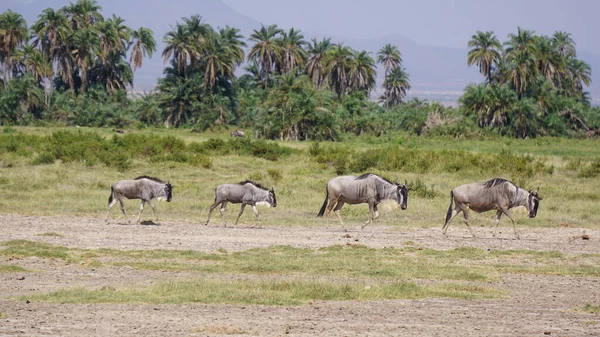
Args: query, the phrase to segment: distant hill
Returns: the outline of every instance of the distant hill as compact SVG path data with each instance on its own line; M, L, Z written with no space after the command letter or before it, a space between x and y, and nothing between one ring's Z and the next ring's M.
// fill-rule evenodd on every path
M150 60L145 60L144 66L136 72L136 89L150 90L162 74L163 64L161 53L164 48L163 37L177 21L195 14L201 15L203 19L214 27L223 27L227 25L240 29L247 38L254 29L260 28L261 23L234 10L220 0L203 0L199 1L179 0L98 0L104 15L116 14L124 18L129 26L136 29L141 26L153 29L157 42L157 51ZM466 62L467 50L446 47L421 45L401 35L389 35L375 39L353 39L341 37L331 37L334 43L341 42L358 50L367 50L374 54L386 43L396 45L401 51L405 66L410 75L412 88L408 95L435 100L451 102L456 100L466 85L473 82L479 82L483 79L476 67L467 67ZM59 8L69 3L69 0L3 0L0 4L0 13L9 8L22 14L30 25L43 10L48 7ZM597 103L600 104L600 55L580 51L580 58L589 63L594 71L592 75L593 87L589 89ZM296 27L303 31L307 40L313 37L322 38L322 34L311 31L312 27ZM381 83L380 77L377 83Z

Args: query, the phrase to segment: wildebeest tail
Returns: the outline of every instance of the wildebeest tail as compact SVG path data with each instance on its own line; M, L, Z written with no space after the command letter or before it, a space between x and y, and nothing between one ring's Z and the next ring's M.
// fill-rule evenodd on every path
M328 200L328 192L326 187L326 196L323 204L319 212L317 217L322 217L324 214L327 206Z
M450 204L447 213L445 223L443 227L444 228L447 226L452 216L453 200L453 191L451 191L450 194Z
M110 204L113 200L114 189L111 185L111 192L108 200L108 204Z

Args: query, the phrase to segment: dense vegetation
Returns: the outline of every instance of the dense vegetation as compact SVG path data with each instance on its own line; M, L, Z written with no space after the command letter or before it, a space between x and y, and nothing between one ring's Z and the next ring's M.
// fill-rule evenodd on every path
M29 28L21 15L10 11L0 14L0 62L4 74L0 88L0 125L70 125L126 127L187 127L204 130L211 128L233 126L252 129L258 138L290 140L341 140L347 135L380 135L388 131L403 130L417 134L442 134L466 138L488 134L500 134L523 138L544 135L576 136L593 135L600 127L600 110L590 106L590 98L584 87L591 84L590 66L577 58L575 43L567 32L556 32L552 37L538 36L531 31L519 29L502 45L492 32L477 32L469 43L468 64L478 66L485 79L485 83L467 86L457 108L449 108L437 103L405 98L411 86L408 72L402 65L401 52L394 45L384 45L375 56L328 39L307 41L301 31L293 29L285 31L274 25L265 25L256 30L245 40L238 29L231 27L214 29L197 14L181 20L162 38L166 45L161 57L168 65L153 92L143 95L128 95L127 88L133 87L135 70L142 66L143 59L157 51L152 31L146 28L132 29L117 15L105 19L100 13L101 7L93 0L79 0L58 10L47 8ZM376 88L377 64L385 74L377 102L370 99ZM243 66L246 74L237 78L236 69Z

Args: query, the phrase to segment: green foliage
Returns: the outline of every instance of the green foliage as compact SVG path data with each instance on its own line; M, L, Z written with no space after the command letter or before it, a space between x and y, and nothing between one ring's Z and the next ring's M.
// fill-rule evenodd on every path
M596 313L600 313L600 305L593 305L588 303L588 304L585 305L584 310L585 311L589 313L595 314Z
M440 195L435 189L435 186L433 185L430 187L420 179L415 180L417 181L412 181L407 184L410 190L409 194L411 197L416 196L422 198L429 199L433 199Z
M585 178L594 178L600 175L600 158L595 158L590 164L585 166L581 168L579 172L578 177Z
M327 163L336 167L336 173L346 172L346 167L350 172L357 173L365 172L369 170L414 172L419 173L438 173L436 172L491 174L508 174L519 177L532 177L538 175L553 174L553 166L548 166L542 161L527 155L518 155L506 150L494 155L455 150L446 150L440 151L420 149L416 150L398 146L390 146L363 151L353 151L331 145L328 148L313 144L309 150L309 153L317 163Z
M276 143L263 140L252 140L248 138L238 138L225 141L220 139L211 138L204 142L200 143L191 143L187 148L193 153L217 155L227 155L232 154L253 156L266 159L271 161L275 161L282 157L291 155L294 151L290 148L281 146Z
M29 272L29 270L27 270L19 266L13 265L0 265L0 274L7 273L18 273ZM0 311L0 319L3 318L4 318L4 316Z
M69 256L69 248L44 243L22 240L13 240L1 244L6 248L0 251L0 255L11 257L29 257L34 256L42 258L53 258L66 260Z

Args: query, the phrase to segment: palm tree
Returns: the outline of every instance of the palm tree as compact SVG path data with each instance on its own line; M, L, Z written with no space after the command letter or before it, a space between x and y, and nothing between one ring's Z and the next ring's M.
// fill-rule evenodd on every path
M19 14L10 10L10 9L0 15L0 62L3 66L4 78L5 87L7 85L9 74L12 73L16 62L14 55L16 49L24 43L28 38L27 24L24 18Z
M20 112L17 118L17 122L25 118L32 108L35 108L42 105L43 101L43 92L33 77L29 75L25 75L24 77L12 80L10 83L10 90L18 97L19 103L19 108Z
M153 32L149 29L144 27L140 27L137 31L132 31L131 36L132 39L130 45L131 45L130 64L134 71L142 66L144 56L151 57L156 50L156 42L153 36Z
M40 50L36 49L32 44L25 44L16 51L15 55L23 74L29 74L38 84L45 78L49 78L52 72L50 63L48 61L42 54Z
M311 78L312 82L319 88L323 84L325 77L325 73L324 69L325 65L325 57L328 51L331 46L330 38L324 39L320 42L313 38L309 44L307 49L308 57L306 64L305 70L307 75Z
M276 25L270 25L266 27L262 25L260 30L254 30L249 39L255 43L252 47L248 55L248 60L256 60L260 67L261 76L262 76L265 87L277 62L278 55L280 55L280 46L278 42L278 35L282 34L283 30L279 29Z
M505 59L507 63L507 70L504 77L513 85L518 95L520 100L529 87L529 83L534 80L538 73L538 69L535 57L537 53L536 37L533 31L528 30L524 30L518 27L517 34L509 34L509 40L504 44L507 46Z
M127 85L133 86L133 72L130 66L124 57L124 53L118 52L111 52L107 59L102 62L97 62L90 75L91 83L97 83L102 85L107 92L125 89Z
M531 53L535 52L536 45L535 44L535 32L528 30L524 30L518 27L516 35L512 33L508 35L509 40L504 43L506 46L506 53L509 54L515 51L527 51Z
M409 75L403 67L398 67L390 72L386 77L383 84L384 92L381 98L384 103L386 107L395 106L401 103L403 99L406 95L408 90L411 88Z
M243 40L244 36L239 33L241 30L227 26L219 30L220 39L224 46L228 49L234 63L237 66L241 65L244 60L244 47L246 47L246 44Z
M75 63L78 67L81 80L81 92L83 93L87 92L88 72L94 60L94 56L98 54L100 46L100 40L96 31L91 28L78 29L73 35L72 42L72 51Z
M38 19L31 28L34 40L33 44L39 47L45 59L49 60L51 72L48 77L53 79L55 66L58 73L65 83L68 83L72 91L74 90L74 85L72 77L73 64L71 52L68 41L72 33L67 16L62 11L58 11L48 8L39 15ZM53 88L51 85L47 87L46 96L46 104L49 104L50 95Z
M131 37L132 31L133 30L123 23L126 21L124 19L113 14L111 18L105 21L111 22L117 33L118 38L120 42L120 46L117 49L121 51L125 51L129 44Z
M194 52L190 54L190 66L195 67L203 56L204 51L204 47L211 37L213 33L212 27L208 24L204 22L201 16L196 14L188 18L183 18L185 29L189 37L189 42Z
M109 20L104 20L99 22L92 27L97 32L99 41L99 48L98 57L101 64L107 60L111 53L122 50L122 47L118 31L113 21Z
M560 31L556 31L552 37L552 45L554 49L562 56L571 55L576 56L576 52L575 43L571 36L571 34L566 32Z
M222 42L218 33L213 33L212 35L206 43L205 50L205 55L203 56L202 63L205 69L204 77L205 85L210 91L215 85L215 83L219 77L229 78L233 77L234 65L234 60L230 51L224 43Z
M474 64L478 66L481 74L486 77L487 83L492 83L492 70L495 63L497 66L500 61L502 46L492 31L485 32L477 31L477 32L468 43L468 48L470 48L467 58L467 64L470 66Z
M257 61L253 60L245 65L243 68L248 74L241 77L248 76L250 79L249 83L253 86L261 82L262 78L261 74L260 73L260 67Z
M340 43L332 46L327 52L325 60L326 65L325 70L329 85L333 88L337 95L339 100L346 92L346 89L348 85L348 73L352 59L353 53L351 48Z
M574 92L578 93L578 96L582 97L583 91L583 84L589 87L591 84L591 67L585 61L579 60L574 57L569 57L567 60L567 68L568 72L573 88Z
M544 77L548 80L553 81L557 83L560 77L558 74L561 68L561 58L559 54L555 52L552 46L550 39L544 36L540 36L535 38L536 48L536 57L537 67L540 75Z
M50 58L53 58L55 54L55 50L59 44L64 44L70 33L69 23L67 17L60 11L55 11L51 8L47 8L38 16L38 20L32 25L31 30L34 38L33 42L34 46L39 46L42 53Z
M505 79L511 83L515 89L520 99L521 99L527 90L530 82L536 77L537 73L536 61L533 53L529 51L531 49L526 48L522 49L514 49L508 54L506 59L507 63L507 70L505 74Z
M381 48L377 54L377 62L383 66L384 72L384 76L386 76L393 70L400 66L401 66L402 60L401 54L397 47L390 44L386 44Z
M165 64L172 57L175 62L177 71L185 78L187 78L187 72L188 60L191 61L191 59L197 55L197 49L194 45L188 32L184 25L177 23L175 28L165 34L163 41L167 44L163 51L162 56Z
M75 3L71 3L61 9L61 12L65 14L69 19L71 23L71 29L76 30L83 28L87 28L91 26L95 23L104 20L100 12L102 9L95 0L79 0Z
M286 74L297 68L303 67L307 58L307 54L303 47L308 43L302 38L304 38L303 34L299 31L292 28L287 32L283 32L280 40L280 50L281 54L280 59L281 60L279 68L281 73Z
M350 88L355 91L364 91L368 97L376 82L376 65L374 59L369 55L370 53L366 51L357 52L355 51L351 62L350 62L348 75Z

